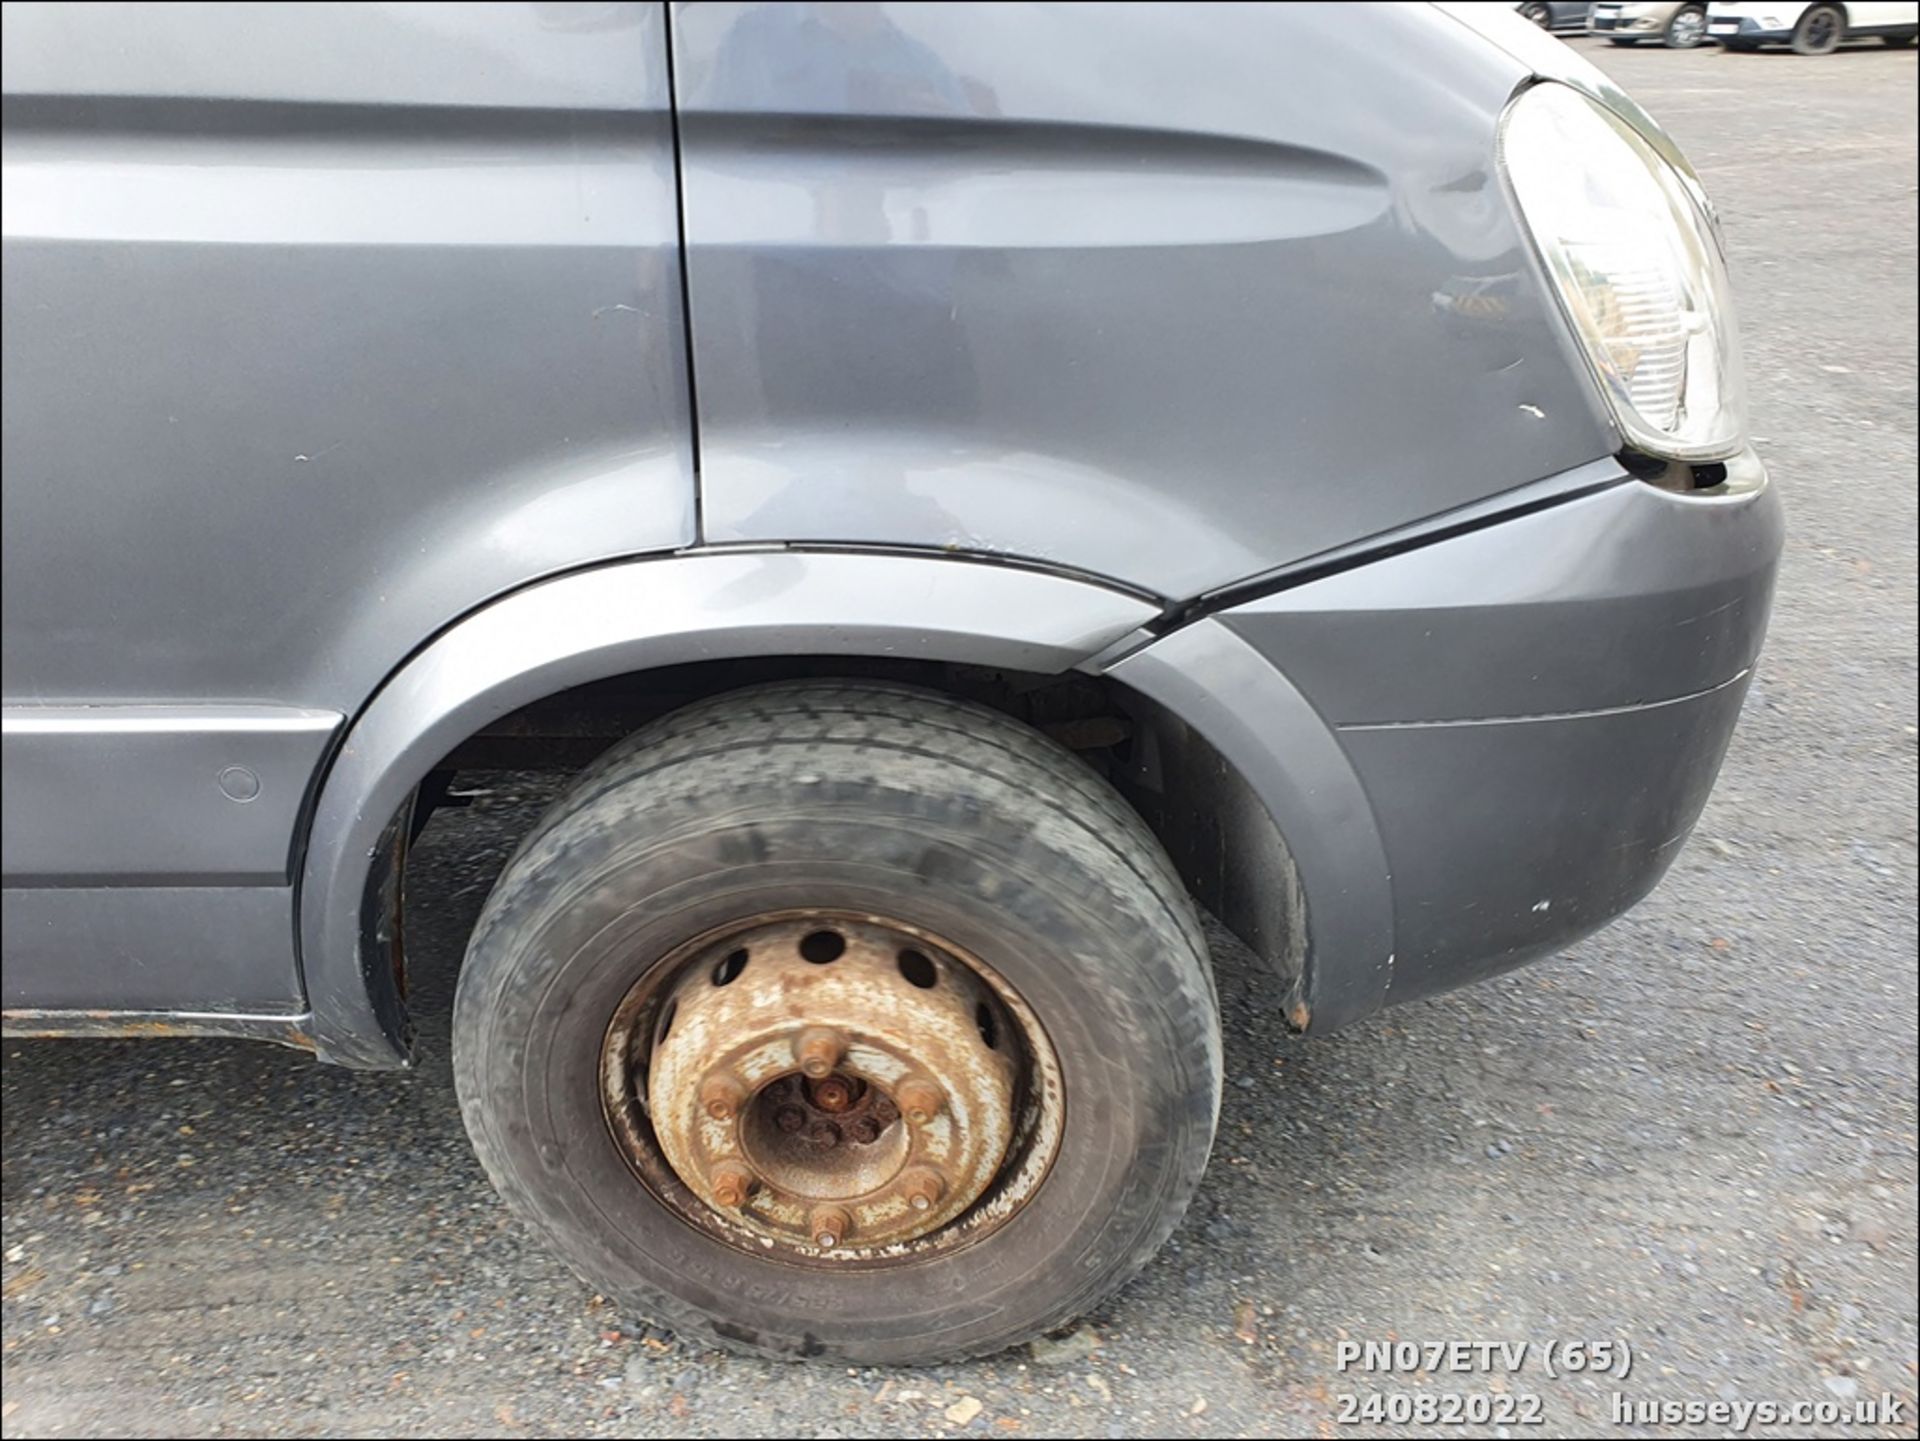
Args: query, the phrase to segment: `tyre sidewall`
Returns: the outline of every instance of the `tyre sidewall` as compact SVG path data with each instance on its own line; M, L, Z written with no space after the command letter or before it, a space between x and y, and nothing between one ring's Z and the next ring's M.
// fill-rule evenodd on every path
M1808 10L1797 23L1790 44L1795 52L1804 56L1824 56L1836 50L1845 38L1845 23L1843 14L1829 6L1817 5ZM1815 18L1823 14L1827 16L1834 27L1830 41L1823 45L1815 45L1809 39Z
M1706 41L1705 8L1694 6L1683 6L1669 20L1662 39L1667 48L1686 50L1696 48ZM1676 30L1683 18L1689 14L1697 15L1700 20L1700 27L1690 40L1677 37Z
M747 820L618 850L613 826L566 826L553 837L576 884L542 902L537 888L482 921L456 1016L456 1059L470 1128L494 1180L596 1284L662 1293L685 1307L669 1324L706 1324L720 1339L776 1353L905 1362L989 1350L1078 1313L1157 1248L1203 1167L1218 1105L1219 1064L1192 1006L1167 1003L1193 987L1165 954L1164 935L1102 886L1063 892L1062 879L1076 875L955 802L948 817L922 797L864 795L840 811ZM635 1179L603 1117L598 1065L606 1024L646 964L702 932L761 913L809 907L874 913L923 927L982 958L1016 989L1041 1019L1060 1063L1068 1113L1054 1166L1027 1207L976 1243L881 1271L798 1266L733 1248L682 1219Z

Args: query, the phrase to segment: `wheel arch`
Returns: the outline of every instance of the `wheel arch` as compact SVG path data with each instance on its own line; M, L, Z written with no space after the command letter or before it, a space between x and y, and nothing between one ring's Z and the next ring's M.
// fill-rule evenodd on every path
M625 561L550 579L486 604L442 631L392 673L353 719L324 768L306 826L297 883L296 937L317 1050L323 1059L368 1069L405 1064L411 1049L398 918L399 883L416 789L458 746L491 722L537 700L583 684L690 662L798 655L948 662L1058 675L1159 614L1158 605L1138 595L1052 572L958 557L759 548Z
M1191 891L1272 967L1291 1023L1315 1028L1372 1008L1390 946L1380 844L1359 785L1331 733L1287 681L1222 628L1200 621L1137 651L1114 645L1160 617L1157 603L1083 578L969 558L925 554L759 549L633 560L549 580L499 599L446 629L399 668L352 721L317 788L300 868L295 929L316 1047L322 1059L367 1069L405 1065L411 1054L400 902L406 850L419 791L495 723L533 706L614 682L650 687L697 672L707 690L730 689L762 677L740 667L781 664L800 674L889 676L994 701L940 678L957 671L997 678L1003 700L1073 685L1097 687L1142 736L1112 778L1166 847ZM1336 973L1359 991L1345 1000ZM1126 657L1101 668L1102 651Z

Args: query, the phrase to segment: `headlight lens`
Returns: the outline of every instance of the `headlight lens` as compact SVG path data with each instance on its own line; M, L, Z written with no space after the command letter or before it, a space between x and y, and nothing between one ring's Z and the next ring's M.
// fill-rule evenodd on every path
M1523 92L1510 107L1502 130L1501 157L1520 208L1623 433L1634 447L1659 456L1695 461L1722 459L1739 449L1745 430L1744 384L1727 272L1711 221L1682 177L1626 122L1575 89L1544 82Z

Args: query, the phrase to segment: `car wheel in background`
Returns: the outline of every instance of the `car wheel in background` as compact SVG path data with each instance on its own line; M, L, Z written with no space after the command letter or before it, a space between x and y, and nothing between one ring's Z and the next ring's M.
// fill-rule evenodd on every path
M1543 29L1551 29L1552 15L1550 5L1536 2L1521 5L1518 9L1520 16Z
M1706 13L1703 5L1684 5L1670 18L1663 36L1663 43L1667 48L1680 49L1690 49L1699 45L1706 35Z
M1920 37L1914 34L1900 34L1898 35L1886 35L1881 37L1883 44L1892 48L1902 48L1914 46Z
M1791 47L1795 53L1805 56L1819 56L1832 53L1839 45L1845 33L1845 17L1837 6L1826 4L1815 4L1802 14L1792 33Z
M798 682L725 694L667 716L617 746L578 779L516 852L481 913L458 984L454 1018L455 1079L470 1137L495 1186L595 1289L699 1342L840 1364L925 1364L995 1351L1067 1322L1100 1302L1151 1259L1179 1221L1200 1179L1216 1124L1222 1071L1220 1020L1198 915L1155 837L1106 782L1054 741L996 711L896 684Z

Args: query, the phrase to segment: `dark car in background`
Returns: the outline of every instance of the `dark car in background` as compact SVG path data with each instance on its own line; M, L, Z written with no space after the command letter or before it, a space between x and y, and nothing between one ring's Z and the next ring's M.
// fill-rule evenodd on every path
M1586 29L1590 0L1515 0L1513 8L1524 19L1542 29L1557 32L1576 32Z

